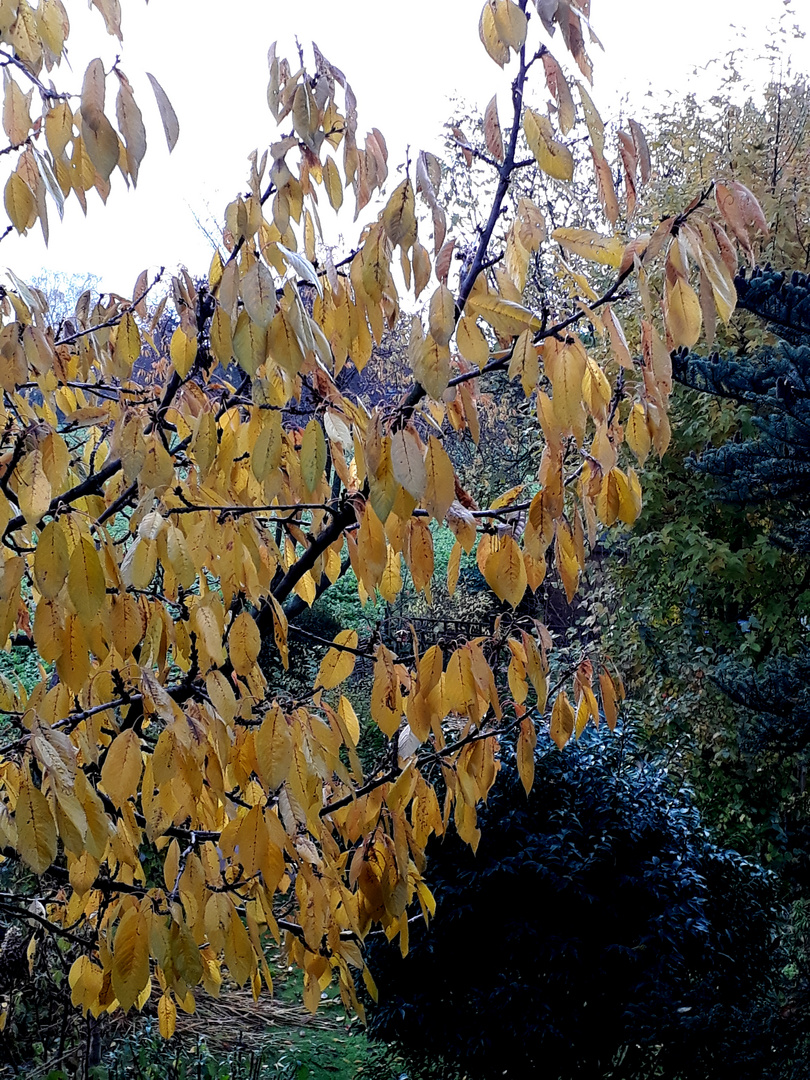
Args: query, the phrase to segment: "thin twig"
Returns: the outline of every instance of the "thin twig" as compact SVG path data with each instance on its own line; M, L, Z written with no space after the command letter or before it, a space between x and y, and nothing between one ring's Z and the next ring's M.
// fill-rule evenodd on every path
M104 329L110 328L118 324L126 314L132 313L161 279L165 271L165 267L161 267L154 279L132 303L122 308L116 315L101 323L80 331L56 341L54 345L70 344L88 335Z

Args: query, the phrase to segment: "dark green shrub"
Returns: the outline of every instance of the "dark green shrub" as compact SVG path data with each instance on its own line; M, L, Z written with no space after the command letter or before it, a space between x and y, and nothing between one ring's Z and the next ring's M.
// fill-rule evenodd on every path
M673 796L664 773L646 764L610 766L608 745L598 739L561 754L555 750L538 756L536 782L528 800L510 762L506 764L481 816L482 838L476 855L453 834L429 848L428 875L440 906L428 933L415 921L408 958L380 939L371 948L369 962L379 988L379 1005L371 1011L371 1033L394 1042L416 1062L458 1067L471 1077L623 1078L762 1078L773 1058L780 1017L769 996L776 983L774 935L780 918L771 875L736 854L713 846L689 803Z

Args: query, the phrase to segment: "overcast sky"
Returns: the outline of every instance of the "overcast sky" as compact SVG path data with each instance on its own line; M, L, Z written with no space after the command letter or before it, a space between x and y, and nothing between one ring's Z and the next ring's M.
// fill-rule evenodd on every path
M384 3L379 0L231 0L227 3L129 0L124 5L122 67L132 81L147 124L149 146L136 191L128 191L117 173L107 207L91 193L86 221L73 197L61 225L52 211L50 247L45 249L38 226L25 239L11 235L3 242L0 262L27 278L46 266L55 271L100 274L105 288L128 293L143 268L184 264L194 273L205 273L213 250L194 217L221 216L226 203L245 187L249 151L265 148L274 136L274 125L266 103L268 45L278 39L280 53L294 57L296 33L304 44L314 39L328 58L345 72L358 97L360 134L376 125L388 139L391 171L403 160L405 147L439 149L453 93L482 109L496 91L503 92L508 83L483 50L476 31L481 0L410 0L406 3ZM678 0L677 4L659 5L647 0L592 0L592 23L606 50L592 46L595 101L605 117L617 114L624 98L635 116L666 95L712 87L721 61L729 50L743 45L751 56L763 54L768 43L778 41L784 57L790 49L795 70L810 71L810 41L774 37L785 0ZM101 20L82 3L68 5L73 31L69 44L73 72L54 73L60 89L67 79L78 89L87 60L99 54L108 68L116 54L115 41L96 31ZM180 120L180 141L169 157L144 71L150 70L165 87ZM566 53L558 38L551 47L561 61ZM702 82L691 73L709 64Z

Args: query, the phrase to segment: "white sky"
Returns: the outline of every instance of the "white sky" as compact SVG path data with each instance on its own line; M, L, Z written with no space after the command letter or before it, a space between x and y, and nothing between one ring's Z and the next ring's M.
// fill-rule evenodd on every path
M442 149L441 134L454 92L482 110L495 91L503 93L509 82L485 53L476 31L482 0L408 0L403 4L372 0L230 0L226 5L208 0L153 0L149 5L130 0L124 3L122 67L132 82L145 117L149 146L136 191L127 191L118 173L106 208L92 192L86 221L72 196L62 224L52 209L50 246L46 250L38 226L24 239L12 234L3 242L0 263L29 278L44 268L67 273L99 273L106 289L129 293L139 272L147 267L186 265L192 273L205 273L213 250L193 217L221 216L227 202L245 188L248 152L266 147L276 132L266 101L268 45L277 38L280 54L295 59L294 35L306 46L313 38L330 61L345 72L358 98L360 134L376 125L388 140L391 172L403 160L405 147ZM623 96L636 116L670 92L677 96L712 85L712 75L696 80L691 72L743 44L752 55L763 54L786 7L784 0L684 0L664 5L651 0L592 0L592 23L606 50L589 47L595 70L593 97L605 118L615 113ZM97 30L102 20L83 4L67 3L73 29L69 45L73 71L55 72L55 82L79 89L84 67L92 55L100 55L108 68L116 54L116 42ZM180 120L180 141L170 157L144 71L150 70L165 87ZM810 41L789 38L795 70L810 72ZM550 46L563 63L565 51L558 37ZM547 99L538 91L538 105Z

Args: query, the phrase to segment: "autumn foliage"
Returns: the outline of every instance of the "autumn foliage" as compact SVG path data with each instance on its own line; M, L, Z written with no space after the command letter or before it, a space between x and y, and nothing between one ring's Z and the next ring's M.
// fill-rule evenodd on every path
M347 78L315 48L310 71L270 51L268 103L280 130L276 142L251 154L247 191L225 209L222 241L203 284L180 272L155 309L155 281L141 275L131 296L82 297L72 321L54 327L43 296L16 278L1 300L0 643L38 655L40 679L32 689L3 678L0 705L10 730L0 750L0 845L38 877L44 923L77 951L69 973L74 1005L93 1014L142 1006L158 986L160 1031L172 1034L177 1006L191 1011L198 986L217 995L225 969L236 983L273 986L262 943L269 932L304 971L304 1000L313 1011L331 981L358 1013L354 971L374 993L361 945L373 927L408 949L409 916L434 913L423 853L429 838L452 828L475 849L478 805L495 782L502 734L517 731L517 767L527 792L533 785L535 743L549 734L561 748L589 723L615 725L622 695L619 673L594 655L550 683L549 635L540 624L453 649L360 645L355 629L345 628L326 651L310 696L294 702L269 685L258 659L269 642L286 668L297 661L293 617L352 567L360 597L397 598L406 568L416 589L430 595L436 529L453 532L448 588L455 591L462 554L472 554L497 599L515 608L553 571L572 600L597 531L637 519L643 492L633 464L667 449L672 348L690 346L734 310L738 251L751 258L762 212L742 184L719 183L649 233L636 233L632 222L651 167L640 125L619 133L617 157L591 97L541 42L552 33L584 82L592 75L583 40L590 15L588 0L488 0L479 21L488 56L511 74L512 113L502 128L495 99L486 114L486 159L496 179L488 221L469 260L454 261L436 157L420 152L394 185L381 132L359 136L357 104ZM86 69L79 107L41 81L62 59L69 24L60 0L0 2L0 53L6 74L3 124L10 143L5 201L11 227L24 233L71 196L108 195L115 170L136 184L147 142L132 88L117 63L108 75L99 59ZM478 507L455 476L452 439L478 439L478 388L503 371L535 402L543 439L534 485L517 484L488 507ZM543 212L530 198L507 199L516 174L538 169L563 186L580 166L593 174L607 231L565 228L546 236ZM408 352L412 388L391 408L370 409L342 386L401 317L400 298L406 296L413 317ZM554 242L567 298L538 313L524 302L527 275L540 245ZM352 252L332 253L326 218L350 198L361 223ZM345 688L360 652L373 657L373 686L367 706L356 711ZM177 139L177 119L158 83L152 80L169 144ZM368 722L385 737L386 752L372 763L362 752ZM167 355L161 353L157 327L171 308L175 319ZM575 130L589 141L589 161L577 161L566 138ZM111 33L120 37L116 3L95 1ZM639 319L623 326L631 282L637 286ZM106 113L106 84L117 83L116 128ZM156 853L162 871L148 876L143 852ZM596 346L586 348L579 330L596 327Z

